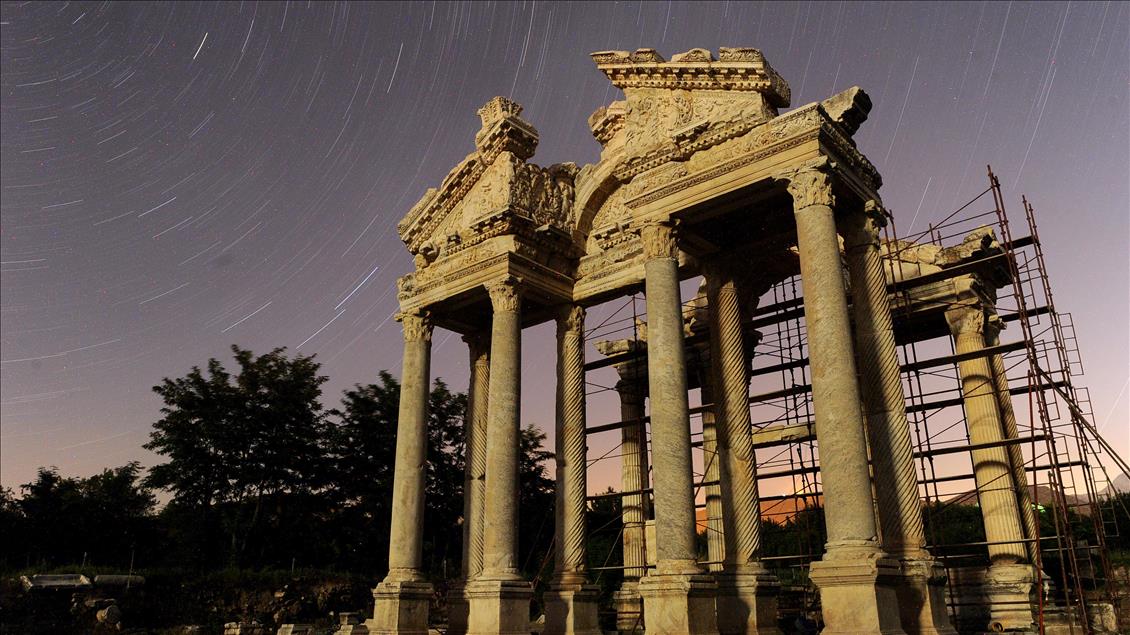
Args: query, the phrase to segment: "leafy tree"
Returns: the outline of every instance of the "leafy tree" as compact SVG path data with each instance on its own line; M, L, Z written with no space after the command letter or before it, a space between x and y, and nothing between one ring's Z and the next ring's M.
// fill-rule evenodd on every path
M399 381L386 371L380 371L378 383L355 387L344 394L343 409L332 412L340 420L335 430L333 456L336 467L334 493L341 506L340 515L344 521L341 553L344 565L378 571L387 571L387 561L400 389ZM437 575L443 574L445 567L457 567L461 557L460 549L464 463L463 432L467 400L464 394L451 392L442 379L436 379L430 394L428 414L428 460L425 488L425 554L431 559L426 565Z
M266 538L293 536L295 527L282 528L293 515L309 518L316 494L328 484L325 441L329 427L320 402L321 384L326 381L313 357L286 357L283 347L257 357L251 351L231 347L239 369L234 378L216 358L208 361L206 374L195 366L185 377L164 380L153 389L164 399L163 418L155 423L150 442L145 447L171 459L166 463L152 468L146 483L173 491L174 510L197 512L202 527L212 526L216 513L227 537L229 562L237 566L249 557L260 563L280 556L281 545ZM274 550L267 554L268 543Z
M29 564L25 559L30 557L27 541L28 537L26 530L27 520L14 493L10 488L0 487L0 536L4 536L4 540L0 543L3 547L0 551L0 569L6 569L19 567Z
M22 486L22 497L15 500L7 490L2 503L6 534L24 546L27 562L11 563L18 566L36 562L51 565L83 562L126 567L137 552L143 557L153 557L157 550L157 529L153 514L155 499L152 491L140 482L141 467L134 462L84 479L62 477L55 468L40 468L35 481Z

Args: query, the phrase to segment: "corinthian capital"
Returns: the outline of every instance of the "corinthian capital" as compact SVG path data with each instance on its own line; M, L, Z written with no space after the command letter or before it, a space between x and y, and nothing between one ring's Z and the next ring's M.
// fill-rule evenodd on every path
M502 279L488 283L485 286L490 298L494 311L499 312L518 312L520 305L520 280L512 276L508 276Z
M580 306L570 305L561 307L558 311L557 316L557 330L559 336L572 335L580 336L583 332L586 312L584 308Z
M674 221L659 221L643 225L640 229L640 234L643 244L644 257L649 260L662 258L673 259L677 258L676 230Z
M819 167L805 167L789 175L787 188L794 201L794 210L800 210L813 205L834 206L834 197L832 193L832 186L831 176L826 170Z
M433 327L430 314L431 313L424 311L412 313L398 313L395 317L402 325L404 338L406 342L431 341Z
M979 302L968 302L956 305L946 311L945 318L953 336L972 334L984 334L986 329L986 317L984 309Z

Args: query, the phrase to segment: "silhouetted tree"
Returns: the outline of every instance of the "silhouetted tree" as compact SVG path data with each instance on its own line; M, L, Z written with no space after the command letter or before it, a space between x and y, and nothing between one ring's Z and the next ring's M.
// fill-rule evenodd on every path
M155 423L150 442L145 447L171 459L151 469L146 484L172 491L174 510L198 515L201 527L212 527L216 513L227 537L228 562L237 566L249 559L261 564L274 560L287 560L282 554L294 551L275 539L307 537L290 519L311 517L319 501L315 495L328 484L325 443L329 428L319 400L325 377L318 374L320 366L312 357L287 357L282 347L257 357L249 351L232 346L239 373L232 377L218 360L210 359L206 375L196 366L184 377L164 380L153 389L164 399L163 418Z
M156 502L152 491L140 482L141 467L133 462L84 479L62 477L55 468L40 468L35 481L22 486L22 498L12 499L8 491L2 504L4 523L9 524L14 542L25 550L25 562L12 564L16 566L40 563L48 565L86 563L123 567L128 566L134 554L139 553L144 557L153 557L157 550L158 533L153 512ZM12 562L13 553L3 559Z

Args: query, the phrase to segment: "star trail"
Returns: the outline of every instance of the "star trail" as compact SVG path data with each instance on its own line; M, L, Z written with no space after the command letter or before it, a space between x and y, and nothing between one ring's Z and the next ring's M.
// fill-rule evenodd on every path
M156 458L141 449L160 405L150 386L215 357L227 360L233 342L261 353L280 346L317 356L329 378L322 403L337 405L342 389L375 380L380 368L399 372L401 336L395 321L395 279L413 266L394 226L420 196L473 148L477 108L497 94L515 99L542 135L536 163L596 162L600 149L586 126L587 115L619 96L587 57L590 51L654 47L667 56L694 47L757 46L792 87L794 108L859 84L876 104L856 139L884 176L883 196L904 231L944 217L985 187L984 166L991 162L1014 206L1025 192L1037 207L1058 306L1073 313L1099 425L1118 449L1130 455L1128 391L1130 300L1130 5L1123 3L862 4L628 3L155 3L3 2L0 20L2 75L2 229L0 483L9 488L30 481L39 465L56 465L63 474L85 475L135 459L150 465ZM523 420L552 428L552 326L526 331ZM459 339L436 334L433 374L464 390L468 354ZM614 410L595 409L590 423L614 420Z

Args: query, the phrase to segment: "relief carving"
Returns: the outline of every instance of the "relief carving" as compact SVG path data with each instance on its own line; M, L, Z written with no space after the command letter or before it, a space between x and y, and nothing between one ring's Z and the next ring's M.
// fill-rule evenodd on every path
M677 259L678 251L674 223L669 221L647 223L640 228L640 235L643 245L643 253L646 260L657 259Z
M789 182L787 188L794 201L794 210L800 210L813 205L834 206L834 198L831 187L832 183L830 174L825 170L814 168L806 168L792 173L788 176Z
M488 283L485 286L490 298L494 311L499 312L517 312L520 307L520 280L513 276L508 276L502 279Z

